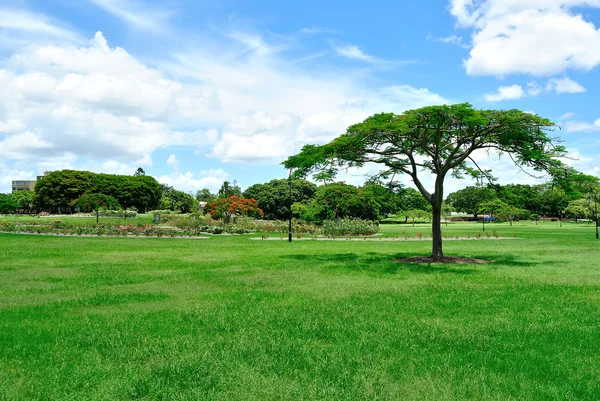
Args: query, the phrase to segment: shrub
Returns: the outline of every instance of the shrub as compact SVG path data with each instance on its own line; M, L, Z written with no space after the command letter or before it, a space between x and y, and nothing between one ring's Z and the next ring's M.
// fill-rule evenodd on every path
M373 235L380 231L378 223L359 219L342 219L340 220L327 220L323 222L322 231L324 235L329 237L344 236L362 236Z

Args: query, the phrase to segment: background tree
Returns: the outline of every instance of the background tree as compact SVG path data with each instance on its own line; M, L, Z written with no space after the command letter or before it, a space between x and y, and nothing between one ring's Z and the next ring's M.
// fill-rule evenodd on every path
M555 140L547 135L547 131L555 126L552 122L539 116L517 110L476 110L469 104L458 104L447 106L433 106L407 111L400 115L389 113L378 114L348 128L347 133L324 145L305 145L299 154L290 157L282 164L289 169L296 169L298 175L305 175L319 170L361 167L368 163L375 163L381 165L380 177L390 177L397 174L407 174L424 197L432 205L432 259L443 259L441 224L441 211L444 198L444 181L448 174L458 177L475 172L465 164L470 161L482 174L489 175L477 165L471 156L478 149L489 149L509 155L518 166L531 168L538 171L552 171L563 165L557 158L566 154L565 147L555 144ZM421 180L423 172L433 175L435 182L433 191L427 190Z
M487 214L491 217L494 217L497 212L501 209L509 206L504 202L498 199L494 199L484 202L480 203L479 208L479 213L483 214ZM485 218L485 216L482 217Z
M409 210L405 210L401 211L396 215L405 219L405 223L410 219L411 219L413 227L415 225L415 221L418 220L426 220L428 221L431 215L430 213L420 209L411 209Z
M255 199L259 208L264 211L264 218L269 219L287 219L289 216L290 192L287 179L276 179L263 184L255 184L246 189L243 194L244 198ZM291 182L291 203L307 203L314 198L317 188L315 184L305 180L296 179Z
M151 176L131 176L107 174L98 174L86 171L68 170L53 171L36 183L35 191L36 195L36 207L54 213L71 213L73 208L72 201L87 193L100 193L112 196L125 208L134 207L139 210L145 210L157 207L161 196L161 185Z
M176 189L165 184L161 184L162 188L162 196L160 202L160 206L161 210L165 210L178 211L182 213L189 213L198 210L198 202L192 195Z
M263 212L257 205L256 201L253 199L247 199L234 195L227 198L218 198L208 203L205 208L213 217L223 217L225 224L228 224L231 220L233 216L238 215L244 216L249 215L262 216Z
M139 166L134 174L134 176L145 176L146 174L143 168L140 167Z
M85 194L72 202L73 206L78 207L81 211L86 212L95 212L96 216L96 223L99 224L99 212L102 210L117 210L121 208L117 200L113 197L109 195L101 194Z
M0 213L3 214L10 214L15 213L19 206L16 202L12 200L11 196L7 194L0 194Z
M450 204L456 211L473 215L473 218L476 219L480 211L480 205L485 202L490 201L496 198L496 195L492 189L484 186L470 186L450 194L449 194L446 200L446 203Z
M208 202L213 200L217 198L217 195L211 193L209 189L205 188L202 189L197 191L195 197L196 200L200 202Z
M527 219L532 215L529 211L525 209L521 209L508 204L504 204L504 206L496 210L495 214L500 220L505 221L509 221L511 227L513 222L514 221Z
M540 199L541 208L542 212L545 216L556 217L562 217L563 212L567 207L569 203L569 199L566 194L565 191L560 188L551 188L546 190L541 194Z
M508 205L521 209L526 209L533 213L540 210L540 197L541 193L539 189L525 184L510 184L506 185L491 185L490 188L493 189L497 197Z
M444 218L446 223L446 227L448 225L448 221L452 215L455 211L455 210L452 205L448 204L445 201L442 206L442 215Z
M221 187L218 192L218 197L221 198L228 198L232 196L236 196L240 197L242 194L241 188L238 186L237 181L234 180L233 184L232 184L228 181L224 181Z
M399 199L399 210L408 210L417 209L426 211L431 212L431 204L425 199L421 193L413 188L404 188L398 193Z
M35 205L35 193L31 191L17 191L11 194L11 199L18 205L18 209L22 213L31 213Z

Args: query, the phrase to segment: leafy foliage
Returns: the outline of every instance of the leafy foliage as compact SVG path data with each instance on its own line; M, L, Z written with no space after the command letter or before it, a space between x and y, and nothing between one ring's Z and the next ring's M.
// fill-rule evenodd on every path
M198 202L192 195L176 189L165 184L161 184L162 194L159 205L160 209L165 209L173 211L179 211L182 213L187 213L195 211L198 209Z
M219 198L210 202L204 208L209 212L211 216L218 217L223 217L226 224L228 224L233 216L238 215L245 216L255 214L259 216L265 215L264 213L257 205L256 200L243 198L234 195L227 198Z
M255 199L259 208L263 210L265 219L288 219L290 215L289 207L290 201L290 190L287 179L277 179L263 184L256 184L249 187L243 194L245 198ZM317 189L316 185L308 181L296 179L291 181L291 203L307 203L314 198Z
M493 200L496 196L495 192L490 188L481 186L470 186L450 194L446 200L456 211L473 215L475 219L480 212L480 204Z
M432 207L433 258L442 258L441 211L444 195L444 179L449 174L459 178L465 175L491 177L490 171L481 170L471 156L477 149L489 149L508 154L518 166L531 168L536 171L556 172L565 166L557 158L566 155L566 150L546 133L555 126L550 120L517 110L476 110L468 103L455 105L433 106L407 111L400 115L389 113L376 114L348 128L347 132L325 145L306 145L299 154L291 156L283 163L287 169L296 169L296 176L304 176L316 172L329 172L350 167L361 167L368 163L377 163L382 168L376 177L392 177L398 174L407 174ZM430 192L424 186L420 178L423 171L435 177L434 191ZM475 167L468 166L466 162L471 162Z
M10 195L4 194L0 194L0 213L5 214L9 214L13 213L18 209L19 205L12 199Z
M374 222L358 219L339 219L337 220L328 220L323 222L322 231L323 235L328 237L351 236L364 236L376 234L379 230L379 225Z
M106 174L98 174L85 171L67 170L55 171L44 177L36 184L35 190L37 207L55 213L72 211L72 201L87 193L101 193L114 197L123 208L128 209L132 207L142 211L157 208L161 193L160 184L152 177L143 175L139 176L129 176Z

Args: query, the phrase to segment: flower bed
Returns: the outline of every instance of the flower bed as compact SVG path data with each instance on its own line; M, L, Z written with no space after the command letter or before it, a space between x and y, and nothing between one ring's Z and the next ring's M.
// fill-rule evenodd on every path
M205 233L198 230L181 230L177 228L169 227L161 227L153 225L132 225L88 224L76 225L62 222L57 220L53 222L37 222L17 223L9 221L0 221L0 232L41 234L52 235L74 235L81 236L85 235L127 237L198 237Z

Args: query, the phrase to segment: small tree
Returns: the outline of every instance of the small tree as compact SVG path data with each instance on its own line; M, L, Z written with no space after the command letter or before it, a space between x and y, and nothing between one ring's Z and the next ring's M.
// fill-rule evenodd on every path
M17 203L13 201L10 195L0 194L0 213L5 214L11 214L15 212L18 208L19 206Z
M450 217L455 210L452 206L444 202L444 203L442 206L442 215L444 216L445 220L446 226L448 225L448 221Z
M484 202L480 204L479 209L479 213L488 214L492 217L494 217L496 212L502 208L506 208L510 205L508 205L504 202L498 199L495 199L495 200Z
M551 121L537 115L516 110L476 110L469 104L433 106L407 111L400 115L389 113L378 114L348 128L347 133L324 145L305 145L299 154L290 157L282 163L289 169L296 169L296 174L301 176L318 171L327 171L363 166L369 162L383 166L378 177L393 177L398 174L407 174L424 197L432 205L432 259L443 259L441 224L442 206L444 198L444 181L449 174L458 177L465 175L491 178L489 171L480 168L472 155L477 150L494 150L509 155L518 166L530 167L538 171L557 172L564 164L557 159L567 154L565 148L556 144L557 139L550 138L546 133L555 126ZM434 190L430 192L423 184L423 173L434 177Z
M31 191L19 191L12 193L11 198L18 206L18 208L22 213L25 212L30 213L34 207L35 203L35 193Z
M246 216L251 213L255 213L261 217L264 213L257 205L255 200L243 198L234 195L227 198L219 198L210 202L208 202L205 208L212 216L223 216L225 224L228 224L233 216L238 215Z
M80 208L80 210L88 212L93 211L96 213L96 223L99 224L99 210L117 210L121 208L117 200L113 197L108 195L102 194L85 194L72 202L72 205Z
M496 211L496 215L500 220L505 221L509 221L511 227L513 222L514 221L528 218L532 214L528 210L524 209L517 208L509 205L505 205Z

